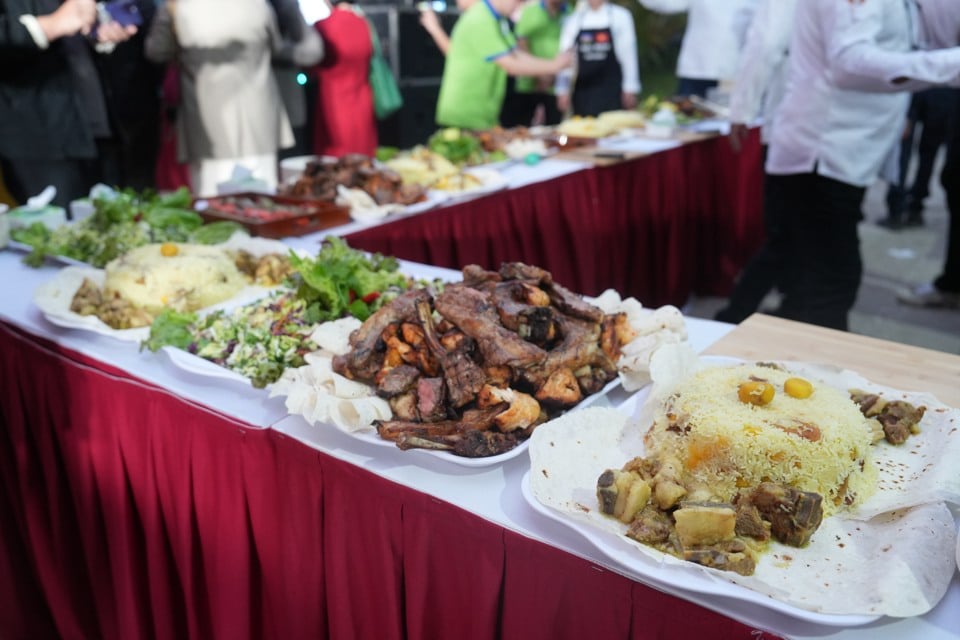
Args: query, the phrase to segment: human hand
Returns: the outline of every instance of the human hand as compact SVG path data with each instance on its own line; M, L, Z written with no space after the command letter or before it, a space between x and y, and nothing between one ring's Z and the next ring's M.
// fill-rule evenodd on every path
M621 102L623 109L627 110L631 110L635 108L637 104L637 99L636 94L627 92L623 92L621 96Z
M557 107L558 111L562 114L566 114L570 107L570 98L569 94L558 94L556 97L557 103Z
M728 137L731 148L738 153L742 150L743 142L747 136L750 128L744 123L731 123L730 131Z
M87 35L96 22L97 16L96 4L94 0L65 0L53 13L37 17L37 21L49 41L80 33Z
M574 61L574 55L572 51L568 50L559 53L553 60L556 73L573 65Z
M133 25L126 26L126 27L115 21L101 23L97 28L96 36L99 43L119 43L127 40L137 33L137 27Z

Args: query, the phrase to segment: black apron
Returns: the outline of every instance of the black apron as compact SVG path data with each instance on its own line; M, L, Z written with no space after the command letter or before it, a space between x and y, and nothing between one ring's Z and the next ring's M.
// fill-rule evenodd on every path
M577 62L577 74L571 100L574 115L582 116L595 116L602 112L622 109L622 73L621 66L615 55L612 30L608 27L597 29L580 29L576 40Z

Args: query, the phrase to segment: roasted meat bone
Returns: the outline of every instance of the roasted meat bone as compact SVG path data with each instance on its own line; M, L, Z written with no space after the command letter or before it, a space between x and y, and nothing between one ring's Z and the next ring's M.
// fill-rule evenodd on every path
M388 304L382 307L373 314L356 330L350 336L351 351L346 354L334 356L333 369L339 374L351 379L372 383L381 366L380 358L384 347L381 336L389 325L417 318L417 303L431 300L429 292L424 289L413 289L402 294Z
M424 341L433 356L438 360L446 382L447 396L453 408L457 409L473 401L486 382L486 377L483 371L468 355L465 341L460 343L459 347L453 350L445 349L436 333L432 318L432 311L428 301L419 301L417 308L417 314L424 332Z
M447 286L443 292L436 297L435 306L438 313L476 341L485 365L492 366L506 365L519 369L525 369L541 363L547 356L546 350L524 340L501 324L497 311L487 295L469 287L455 284Z
M610 380L616 376L616 365L601 348L600 341L602 330L601 324L559 314L556 319L561 339L547 354L543 360L526 368L521 374L535 389L541 388L556 371L565 369L573 372L584 392L588 394L597 392Z
M402 449L423 448L448 451L466 457L483 457L500 454L515 448L520 441L515 432L505 433L493 428L495 424L495 418L508 407L505 403L486 408L465 411L462 418L428 423L412 421L378 421L374 423L380 436L385 439L393 441Z

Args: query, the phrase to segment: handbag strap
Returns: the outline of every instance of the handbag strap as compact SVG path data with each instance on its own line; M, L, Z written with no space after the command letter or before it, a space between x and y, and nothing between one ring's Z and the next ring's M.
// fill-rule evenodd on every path
M380 40L378 33L374 25L369 19L365 18L368 25L371 37L372 44L373 50L373 55L377 57L382 57L382 53L381 49Z

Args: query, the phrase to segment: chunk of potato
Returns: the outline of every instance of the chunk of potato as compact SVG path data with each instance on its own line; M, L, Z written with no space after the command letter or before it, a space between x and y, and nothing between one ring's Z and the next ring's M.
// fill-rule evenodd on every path
M735 535L736 513L732 506L721 504L685 504L674 512L675 528L682 545L686 548L701 545L709 545L732 539Z
M636 477L629 487L623 510L618 516L621 521L628 524L633 521L636 516L647 504L651 495L651 486L637 474L633 473Z

